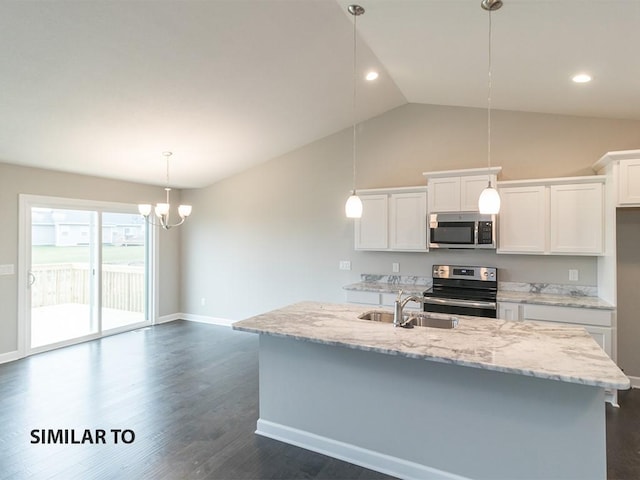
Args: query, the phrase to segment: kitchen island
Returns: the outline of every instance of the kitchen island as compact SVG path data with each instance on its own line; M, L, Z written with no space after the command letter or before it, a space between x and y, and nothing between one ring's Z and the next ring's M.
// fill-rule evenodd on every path
M451 330L421 327L406 329L359 319L363 306L303 302L237 322L233 329L260 334L260 415L256 433L404 478L595 478L606 479L606 458L604 388L627 389L630 381L581 327L516 322L461 316L457 327Z

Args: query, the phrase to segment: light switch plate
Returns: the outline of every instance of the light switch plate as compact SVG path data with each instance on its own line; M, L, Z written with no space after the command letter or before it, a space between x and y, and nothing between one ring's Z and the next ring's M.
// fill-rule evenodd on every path
M346 260L344 260L339 262L339 269L342 270L351 270L351 262Z
M579 279L579 270L575 269L569 269L569 280L572 281L578 281Z
M392 262L392 269L393 273L398 273L400 271L400 267L399 263L394 262L393 264Z
M2 264L4 265L0 265L0 275L12 275L15 273L14 266L13 264Z

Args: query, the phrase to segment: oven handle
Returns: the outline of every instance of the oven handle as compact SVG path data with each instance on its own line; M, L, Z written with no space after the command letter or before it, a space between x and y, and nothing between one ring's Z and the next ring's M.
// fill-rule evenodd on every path
M446 299L442 298L424 297L423 303L427 304L446 305L466 307L497 309L497 304L493 302L474 301L457 299Z

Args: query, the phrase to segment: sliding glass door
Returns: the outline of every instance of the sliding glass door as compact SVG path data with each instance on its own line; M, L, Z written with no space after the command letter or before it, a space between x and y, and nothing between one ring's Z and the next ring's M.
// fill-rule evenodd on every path
M31 348L62 342L98 333L98 324L95 312L96 289L95 268L96 213L89 211L33 207L31 211L31 267L30 271L31 301Z
M147 247L147 231L146 224L142 222L140 215L109 212L103 212L102 217L102 260L101 317L103 330L110 330L137 324L144 321L147 317Z
M151 263L152 231L137 212L135 206L28 196L21 196L22 241L28 245L21 261L26 271L24 328L27 353L33 353L150 324L152 316Z

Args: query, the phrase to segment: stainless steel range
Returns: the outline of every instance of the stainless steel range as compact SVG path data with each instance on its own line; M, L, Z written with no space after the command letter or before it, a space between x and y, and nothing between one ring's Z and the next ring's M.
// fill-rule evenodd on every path
M424 292L424 311L461 315L479 316L493 318L497 317L497 294L498 272L496 267L445 265L433 265L432 274L433 284L432 288Z

